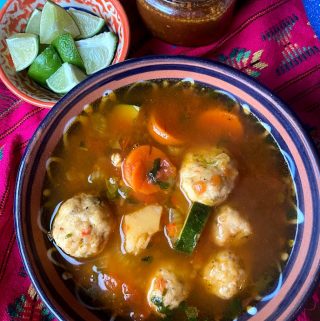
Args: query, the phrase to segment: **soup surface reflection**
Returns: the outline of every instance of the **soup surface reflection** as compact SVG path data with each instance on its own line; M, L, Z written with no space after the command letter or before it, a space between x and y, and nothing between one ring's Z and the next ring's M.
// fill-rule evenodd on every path
M82 113L73 120L47 163L47 173L43 188L43 223L49 231L48 248L54 244L54 259L67 267L62 275L72 277L72 282L68 281L78 299L104 318L112 310L112 315L127 320L232 320L271 290L290 253L295 230L295 196L292 181L285 161L272 137L251 113L244 110L236 100L223 92L191 83L164 80L136 84L110 93L86 107Z

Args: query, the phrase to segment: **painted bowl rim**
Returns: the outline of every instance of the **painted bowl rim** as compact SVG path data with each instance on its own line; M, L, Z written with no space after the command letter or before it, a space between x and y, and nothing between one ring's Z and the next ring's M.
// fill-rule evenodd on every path
M87 78L80 84L59 100L42 121L29 142L21 161L16 181L16 185L14 199L14 220L19 250L23 260L24 265L35 288L43 301L50 310L59 320L63 320L60 315L60 313L51 303L49 297L42 289L35 275L35 267L30 265L26 251L26 244L23 237L21 220L20 203L20 196L24 179L24 173L29 155L31 154L37 140L42 135L42 131L50 122L54 117L62 112L64 103L66 103L70 96L83 87L90 83L93 79L105 74L106 75L111 71L119 69L119 73L122 68L128 66L146 62L153 62L159 60L174 64L176 62L187 66L191 66L196 63L202 65L202 67L217 68L219 74L226 74L228 77L234 75L246 85L251 85L254 90L254 94L265 95L277 106L281 107L292 119L295 127L299 130L305 142L304 146L308 147L311 155L315 161L315 177L320 176L320 167L319 156L313 143L305 131L300 122L292 110L268 89L254 79L236 69L221 63L195 57L179 56L156 55L154 56L148 56L140 58L133 58L117 64L112 65ZM307 290L302 296L294 311L290 311L290 314L286 321L293 320L302 308L307 299L315 289L320 280L320 266L319 264L315 274L315 279L310 283ZM316 204L320 203L319 189ZM72 109L71 105L68 110ZM283 110L279 113L283 114Z
M43 101L39 99L34 98L30 95L23 92L18 88L14 86L7 76L3 70L1 65L0 67L0 78L7 88L14 94L26 102L36 106L46 108L50 108L54 106L59 100L55 103L50 101ZM113 4L117 11L120 17L121 23L123 27L123 36L124 40L122 52L119 58L119 63L125 60L127 56L129 50L131 35L130 37L130 32L129 21L125 11L122 5L119 0L108 0ZM0 22L6 13L7 9L13 0L7 0L4 5L0 12Z

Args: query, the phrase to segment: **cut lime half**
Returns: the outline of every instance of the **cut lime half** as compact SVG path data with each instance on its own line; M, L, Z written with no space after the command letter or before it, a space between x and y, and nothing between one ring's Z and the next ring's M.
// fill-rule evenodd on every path
M80 32L76 24L72 18L67 11L53 2L47 1L43 8L41 16L40 25L40 43L47 44L51 44L53 40L62 34L66 33L70 33L72 36L74 38L80 35Z
M41 16L42 12L38 9L36 8L32 13L28 21L25 32L28 33L32 33L38 35L40 35L40 24Z
M98 34L105 25L105 21L101 18L89 13L79 10L71 8L68 11L76 23L80 31L80 35L76 38L80 39L84 39L95 36L97 34Z
M38 54L39 50L39 40L37 35L29 33L17 33L6 39L7 45L16 70L17 72L23 70L29 66L34 61Z
M112 61L116 49L117 43L117 37L114 33L110 32L105 32L90 38L78 41L76 41L76 45L82 59L84 63L85 69L87 74L92 74L108 66Z
M67 93L69 91L83 80L87 77L86 76L80 69L73 65L68 63L63 63L63 65L51 76L47 79L47 84L50 89L56 93L63 94Z

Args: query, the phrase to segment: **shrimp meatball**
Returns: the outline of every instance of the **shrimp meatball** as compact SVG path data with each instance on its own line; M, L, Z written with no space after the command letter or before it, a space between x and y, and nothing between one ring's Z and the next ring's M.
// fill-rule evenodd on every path
M239 245L244 241L252 234L252 230L250 224L245 218L240 215L238 211L227 205L221 207L218 211L212 226L212 236L213 240L216 244L220 246L227 245Z
M210 206L219 204L225 200L233 189L236 178L238 174L235 164L227 153L221 149L217 148L210 148L187 153L184 158L180 172L180 184L182 189L191 201L198 202Z
M165 269L160 269L155 275L152 280L148 293L147 299L150 306L154 311L160 314L165 314L167 310L172 310L178 307L180 303L186 299L188 294L188 290L183 282L180 281L174 273Z
M95 196L82 193L71 198L62 203L54 219L52 229L52 236L57 246L58 246L66 253L71 256L78 258L86 258L96 255L102 251L108 240L112 229L113 223L112 217L109 209L106 204L96 197Z
M214 256L204 268L203 279L208 290L210 292L223 299L229 299L236 295L244 287L246 280L246 273L243 267L239 258L231 251L226 250L218 253Z

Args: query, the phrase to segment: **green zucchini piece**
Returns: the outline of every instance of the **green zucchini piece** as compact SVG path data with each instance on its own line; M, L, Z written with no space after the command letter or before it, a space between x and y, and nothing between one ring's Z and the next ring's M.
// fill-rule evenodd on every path
M174 246L175 250L187 253L192 253L197 244L200 237L202 231L206 223L211 212L211 207L200 203L194 202L192 205L187 217L185 221L179 236Z

